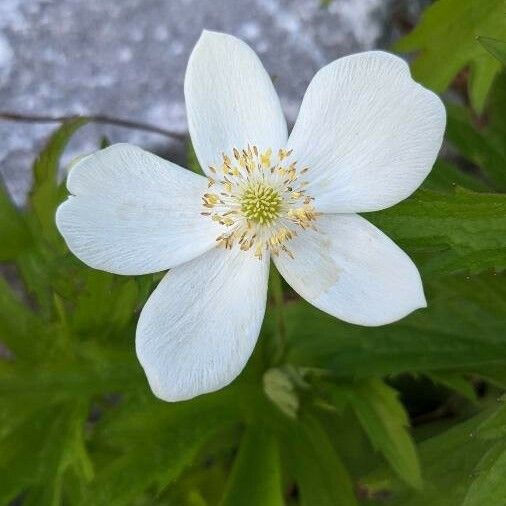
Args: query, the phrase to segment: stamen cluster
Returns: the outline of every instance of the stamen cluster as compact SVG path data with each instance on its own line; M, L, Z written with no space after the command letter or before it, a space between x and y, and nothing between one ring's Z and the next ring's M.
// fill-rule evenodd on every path
M208 187L215 190L204 193L202 200L205 210L201 214L208 217L226 227L225 231L216 238L220 246L230 249L236 244L244 251L253 249L255 257L261 258L268 250L276 256L283 252L293 257L286 243L297 235L297 229L313 228L317 214L312 204L313 198L306 194L307 182L298 179L308 171L307 167L298 171L296 161L290 161L292 150L280 149L274 157L271 149L260 152L256 146L248 146L241 150L234 148L230 157L223 152L221 166L208 168L211 173Z

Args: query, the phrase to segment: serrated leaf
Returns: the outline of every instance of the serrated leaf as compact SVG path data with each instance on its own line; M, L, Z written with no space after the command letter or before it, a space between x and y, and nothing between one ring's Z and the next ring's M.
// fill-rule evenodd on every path
M132 353L108 349L104 347L98 349L92 345L79 347L80 360L71 360L66 357L52 356L48 353L39 352L39 363L35 364L31 361L14 361L6 363L0 362L0 395L5 399L17 399L21 402L32 402L36 400L40 402L53 403L64 400L68 401L76 397L88 397L99 394L108 394L120 391L127 392L140 388L145 388L140 381L142 377L141 370Z
M315 418L305 415L300 421L295 421L291 424L285 444L289 464L293 469L294 476L299 489L301 506L333 506L338 504L342 506L355 506L357 502L354 494L352 480L324 430Z
M448 195L422 190L412 197L391 208L378 212L363 215L415 257L416 262L426 273L443 275L456 273L460 271L476 273L489 269L506 269L506 195L478 193L461 190Z
M414 77L437 92L442 92L448 87L459 71L466 67L470 67L471 74L468 87L471 101L475 110L480 113L483 109L487 95L497 74L502 66L476 39L477 35L497 38L501 38L505 35L504 8L504 0L440 0L424 11L421 21L413 31L397 43L396 49L400 51L420 51L412 66Z
M31 506L57 506L63 503L63 481L65 473L72 468L82 482L87 482L93 476L93 470L84 446L83 435L84 425L87 412L86 406L78 401L64 405L60 405L55 409L42 408L33 413L34 419L28 418L1 442L0 471L2 475L0 482L0 500L2 504L24 491L23 505Z
M242 441L220 506L259 506L284 506L282 491L281 468L278 444L274 434L264 427L256 425L248 427Z
M127 326L135 322L136 316L135 312L141 301L137 280L113 275L108 273L87 269L81 275L81 285L78 292L72 292L64 295L73 306L73 310L69 320L72 331L78 334L97 334L97 337L103 340L109 339L114 333L124 333ZM133 338L133 330L130 334Z
M495 39L490 37L478 36L477 39L484 48L504 65L506 65L506 41L502 40Z
M402 404L399 400L397 391L388 386L379 379L371 379L354 384L350 392L349 398L356 415L374 447L383 454L385 458L401 479L414 488L420 489L422 485L421 471L415 446L408 431L409 421L407 414Z
M77 403L72 403L61 408L55 418L56 422L49 426L44 436L44 444L40 456L40 466L38 474L34 476L35 485L27 493L23 504L27 506L58 506L64 502L63 491L64 477L69 468L73 468L84 483L89 482L93 476L93 468L84 445L83 431L87 412L84 405Z
M90 121L85 117L78 117L63 123L53 134L35 162L33 168L33 185L29 197L29 201L40 226L39 232L48 240L53 242L59 239L54 220L54 214L57 206L63 197L63 193L58 182L58 171L60 158L66 146L76 131Z
M102 468L97 469L96 478L91 484L82 501L82 506L127 506L149 489L163 489L176 479L184 469L193 462L202 446L213 435L228 428L236 419L237 415L229 391L212 396L201 397L185 403L167 404L152 399L140 409L138 399L128 403L101 430L99 441L121 448L122 454L114 458L110 458Z

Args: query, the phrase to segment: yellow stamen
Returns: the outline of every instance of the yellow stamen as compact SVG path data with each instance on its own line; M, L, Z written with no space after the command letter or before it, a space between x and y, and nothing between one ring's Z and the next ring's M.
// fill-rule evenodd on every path
M280 149L275 156L270 148L261 152L256 145L249 145L241 149L233 148L230 156L223 152L220 167L222 174L221 181L214 166L209 168L213 176L209 178L208 186L217 188L215 193L203 193L202 206L213 211L203 211L202 215L225 227L223 232L216 240L221 247L231 250L236 243L242 252L251 250L255 257L262 259L264 254L269 252L274 255L285 254L293 259L293 254L285 245L297 235L297 229L315 228L313 223L319 216L312 204L313 199L305 193L306 181L300 181L299 177L308 171L308 167L298 170L296 161L291 161L292 150Z

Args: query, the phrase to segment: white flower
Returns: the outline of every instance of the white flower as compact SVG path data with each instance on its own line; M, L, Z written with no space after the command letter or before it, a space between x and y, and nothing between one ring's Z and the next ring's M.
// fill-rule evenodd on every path
M374 326L392 322L426 305L420 275L410 258L378 229L356 213L384 209L408 197L426 178L440 149L445 123L445 110L438 97L412 80L406 62L386 52L366 52L338 59L318 72L308 87L294 128L290 135L273 84L255 53L244 42L225 34L204 32L190 56L184 85L190 134L200 163L209 178L202 177L131 145L117 144L86 157L71 170L67 184L71 196L58 208L56 222L71 251L89 266L118 274L145 274L170 269L146 303L139 320L136 337L136 351L155 395L167 401L183 400L225 387L241 372L253 350L264 317L270 257L289 284L315 307L350 323Z

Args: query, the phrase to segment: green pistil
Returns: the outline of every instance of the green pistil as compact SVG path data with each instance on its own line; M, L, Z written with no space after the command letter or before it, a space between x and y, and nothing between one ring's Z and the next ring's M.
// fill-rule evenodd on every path
M272 187L263 183L253 183L245 190L241 197L241 210L244 216L249 220L262 225L269 225L278 217L281 206L282 200L278 192Z

